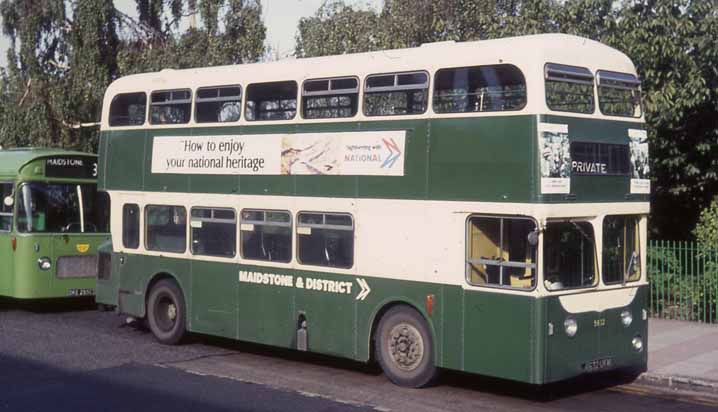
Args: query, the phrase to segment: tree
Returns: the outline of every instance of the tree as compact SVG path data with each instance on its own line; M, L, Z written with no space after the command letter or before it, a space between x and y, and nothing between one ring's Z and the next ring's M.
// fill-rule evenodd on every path
M300 20L296 54L301 57L403 47L416 47L423 43L446 40L464 41L549 32L561 32L579 35L603 42L627 54L633 61L642 80L645 113L650 142L653 195L652 234L664 238L687 239L700 211L718 191L718 56L718 8L715 0L634 0L617 2L613 0L538 0L534 1L472 0L386 0L381 13L358 11L337 1L321 8L314 17ZM341 28L357 20L356 28ZM367 15L364 19L353 19L354 15Z
M258 0L136 0L137 19L117 11L112 0L1 0L2 33L10 38L7 70L0 70L0 146L49 146L94 151L97 145L100 115L104 93L110 82L123 75L169 68L181 68L225 64L236 64L256 61L264 55L265 28L261 19L261 6ZM180 20L196 14L201 17L203 26L180 30Z

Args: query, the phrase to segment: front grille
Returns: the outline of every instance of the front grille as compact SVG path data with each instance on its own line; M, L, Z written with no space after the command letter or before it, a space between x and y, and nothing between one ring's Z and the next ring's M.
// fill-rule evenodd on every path
M98 265L97 272L98 279L105 280L109 280L111 276L111 254L107 253L99 253Z
M86 278L95 277L97 274L98 259L96 255L90 256L69 256L59 257L57 260L57 278Z

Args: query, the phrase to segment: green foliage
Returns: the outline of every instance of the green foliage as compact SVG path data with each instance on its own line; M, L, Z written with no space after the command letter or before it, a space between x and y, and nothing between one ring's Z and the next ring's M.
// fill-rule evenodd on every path
M261 17L261 6L258 0L135 0L138 15L136 19L117 11L112 0L1 0L0 7L3 34L9 37L8 68L0 72L0 146L53 146L92 151L96 150L102 101L106 87L117 78L128 74L172 68L183 68L258 61L264 54L265 29ZM199 14L203 26L181 31L178 22L185 16Z
M302 57L417 46L423 43L447 40L466 41L549 32L561 32L583 36L605 43L626 53L633 61L642 80L645 113L650 140L653 199L652 233L663 238L687 239L700 211L718 191L718 48L718 7L715 0L566 0L507 1L503 0L386 0L381 11L357 10L338 0L325 5L312 17L300 20L295 55Z
M698 224L694 230L694 234L699 243L705 247L711 249L718 249L718 199L713 201L710 205L701 211Z
M695 320L718 323L718 250L709 250L702 247L695 247L690 244L680 243L681 244L661 245L651 244L648 250L648 270L651 292L651 310L653 316L672 319Z

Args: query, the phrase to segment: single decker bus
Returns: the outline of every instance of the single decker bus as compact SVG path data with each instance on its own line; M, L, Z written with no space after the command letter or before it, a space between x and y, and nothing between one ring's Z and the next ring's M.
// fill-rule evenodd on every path
M440 369L451 369L541 385L597 371L646 368L647 326L646 234L650 187L647 138L636 70L628 56L599 42L558 33L474 42L426 44L416 48L252 64L143 73L114 80L105 93L101 125L99 187L111 196L112 242L100 248L97 300L122 314L146 319L157 340L174 345L187 331L364 361L377 361L392 382L414 388L430 383Z
M42 299L93 296L95 291L98 246L109 239L109 207L107 194L97 191L96 184L98 165L96 155L71 151L39 148L0 149L0 262L0 296L18 299Z

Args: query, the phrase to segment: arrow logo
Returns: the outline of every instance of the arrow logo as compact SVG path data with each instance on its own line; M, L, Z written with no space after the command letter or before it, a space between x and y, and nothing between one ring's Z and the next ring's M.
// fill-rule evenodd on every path
M389 141L386 139L382 139L385 145L389 151L389 155L383 163L382 162L381 168L391 168L401 155L402 153L393 138Z
M368 285L366 281L363 279L357 278L356 280L359 285L361 289L361 290L357 296L356 296L355 300L362 300L362 301L368 296L371 291L371 289Z

